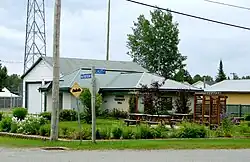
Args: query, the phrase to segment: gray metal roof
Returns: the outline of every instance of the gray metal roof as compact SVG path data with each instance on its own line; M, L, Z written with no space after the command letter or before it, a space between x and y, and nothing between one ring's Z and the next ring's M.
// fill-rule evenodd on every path
M249 79L245 79L243 80L225 80L210 86L205 89L205 91L218 92L250 92L250 81Z
M104 68L107 70L128 71L143 72L147 72L147 70L141 67L141 66L134 62L130 61L114 61L98 60L90 59L72 58L67 58L61 57L60 60L60 72L64 75L66 75L72 72L81 68L90 68L93 66L95 66L97 68ZM51 57L44 57L44 60L50 64L52 65L53 61L53 58Z

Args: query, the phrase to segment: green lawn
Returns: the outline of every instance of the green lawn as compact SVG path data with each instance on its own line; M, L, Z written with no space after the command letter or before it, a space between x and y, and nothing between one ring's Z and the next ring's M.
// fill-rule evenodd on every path
M119 126L124 124L124 121L122 120L110 119L106 120L108 119L97 119L96 122L97 128L101 128L110 127ZM69 128L78 130L79 129L78 122L76 121L74 122L59 122L59 126L60 128L64 127L68 127ZM82 127L85 128L91 128L91 124L82 123Z
M0 137L0 146L7 147L29 148L46 147L65 147L76 150L97 150L116 149L120 150L127 149L138 149L142 150L149 149L243 149L250 148L250 139L185 139L153 140L142 140L120 141L99 141L95 144L86 141L79 145L79 142L53 142L37 140L32 140L13 138L4 137Z

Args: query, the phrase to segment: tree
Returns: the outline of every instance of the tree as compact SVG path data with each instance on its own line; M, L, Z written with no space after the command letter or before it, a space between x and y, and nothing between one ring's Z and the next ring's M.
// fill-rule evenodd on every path
M213 77L212 77L208 75L204 75L203 77L202 75L202 80L203 82L205 77L206 82L214 82Z
M141 93L143 97L144 107L144 112L145 114L160 115L164 115L169 114L168 111L168 110L172 110L172 102L170 105L167 100L165 100L163 95L165 95L160 91L160 87L165 83L163 82L161 83L157 82L153 82L149 88L147 85L142 85L140 92Z
M233 73L233 80L239 80L240 79L238 75L235 73Z
M6 85L6 80L8 76L7 73L7 69L4 65L3 67L1 63L0 64L0 90L1 92Z
M86 123L91 123L92 116L91 105L91 91L90 93L89 89L84 89L84 90L81 94L79 98L81 102L84 107L83 108L84 110L82 115L83 121L84 119ZM97 94L96 97L96 103L95 107L97 116L98 116L100 112L100 108L102 103L102 96L99 94Z
M218 82L220 82L227 79L226 74L224 73L222 60L220 60L218 72L218 74L215 81Z
M213 82L213 77L212 77L208 75L204 75L202 76L198 74L196 74L193 78L193 82L195 83L199 81L202 81L203 83L205 77L206 82Z
M19 92L20 94L20 88L19 90L22 81L20 77L21 76L16 75L18 74L13 74L9 76L8 76L6 80L6 88L7 88L12 92Z
M197 74L193 77L193 82L195 83L199 81L203 81L201 75Z
M250 79L250 76L243 76L242 79Z
M188 82L190 84L194 83L193 82L193 78L192 77L187 70L183 69L181 69L175 74L173 79L180 82Z
M137 20L137 22L134 22L134 27L132 28L133 34L128 34L127 46L129 50L128 54L133 58L133 61L137 63L151 72L156 73L166 78L173 78L174 74L176 73L178 69L182 69L186 66L183 62L188 58L181 55L178 49L179 40L178 35L179 35L178 24L175 22L173 22L173 15L169 12L165 12L158 10L150 11L151 19L147 20L144 15L140 15Z

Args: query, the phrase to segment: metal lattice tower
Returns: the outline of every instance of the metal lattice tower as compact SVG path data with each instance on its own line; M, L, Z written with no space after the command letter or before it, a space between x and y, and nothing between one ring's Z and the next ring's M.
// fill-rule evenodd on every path
M45 5L44 0L27 0L27 9L26 30L25 46L24 67L24 73L33 65L38 58L42 56L46 56L46 44L45 23Z

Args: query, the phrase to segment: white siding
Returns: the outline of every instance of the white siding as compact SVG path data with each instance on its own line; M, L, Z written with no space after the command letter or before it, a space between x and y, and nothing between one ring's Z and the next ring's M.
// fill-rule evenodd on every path
M71 104L72 101L71 97L72 95L68 92L63 92L63 109L72 109Z
M53 93L49 92L47 94L47 111L50 112L52 111L52 94Z
M26 103L25 99L26 97L26 91L25 93L26 87L25 88L27 82L28 84L28 90L27 94L31 96L27 96L28 104L28 108L29 113L37 112L41 112L41 110L44 110L43 104L41 103L44 103L43 98L44 98L42 93L41 95L34 87L36 85L29 84L29 82L35 82L52 81L52 79L53 73L52 68L49 64L42 60L23 78L23 107L25 107ZM32 107L29 107L30 106L32 106L29 103L34 103ZM33 101L29 101L31 100L31 97ZM41 86L40 82L39 85Z
M72 101L71 96L72 96L71 94L67 92L63 92L63 96L62 107L64 109L71 109L74 108L70 105L72 105ZM51 112L52 110L52 92L48 92L50 93L47 93L47 111Z
M103 96L103 101L102 108L105 109L112 110L116 108L117 109L121 111L128 111L129 109L129 100L130 96L129 98L130 95L124 95L124 97L125 101L115 101L115 95L110 95L112 94Z

